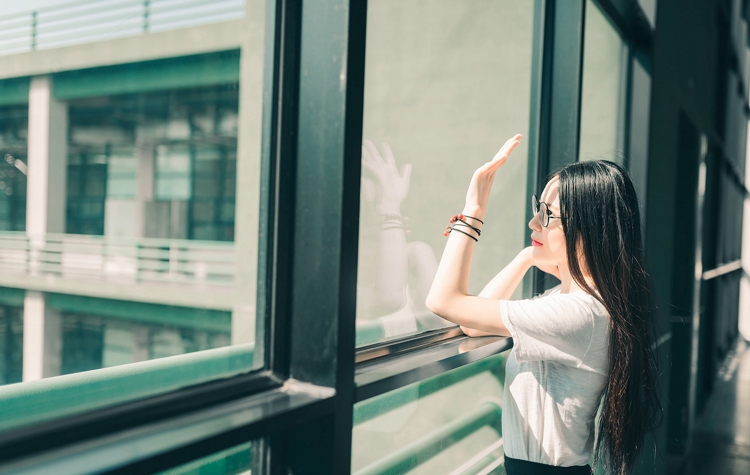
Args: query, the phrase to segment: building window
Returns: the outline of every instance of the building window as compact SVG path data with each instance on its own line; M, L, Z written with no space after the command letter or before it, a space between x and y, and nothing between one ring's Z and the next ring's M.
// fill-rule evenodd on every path
M22 105L6 106L0 107L0 231L26 231L26 182L27 160L28 110L28 105Z
M69 160L67 232L75 234L91 234L115 237L135 237L234 241L234 208L235 202L238 101L238 84L221 85L80 99L69 101Z

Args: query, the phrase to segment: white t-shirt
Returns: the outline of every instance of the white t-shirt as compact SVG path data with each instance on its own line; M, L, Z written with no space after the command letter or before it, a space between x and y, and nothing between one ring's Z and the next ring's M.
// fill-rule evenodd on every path
M507 360L503 403L502 426L505 453L512 458L559 466L587 465L591 457L595 434L594 421L608 373L609 315L604 306L592 296L582 291L562 295L558 286L533 299L513 301L500 300L501 319L512 335L514 346Z

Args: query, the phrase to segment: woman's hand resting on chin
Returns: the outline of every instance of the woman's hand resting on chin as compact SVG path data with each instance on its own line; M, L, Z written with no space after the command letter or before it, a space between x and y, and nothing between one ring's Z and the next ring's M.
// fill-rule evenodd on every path
M523 249L519 254L523 255L527 260L531 266L534 266L546 273L550 274L559 279L560 279L560 272L559 268L557 264L553 262L545 262L539 261L534 259L533 254L534 246L530 246Z

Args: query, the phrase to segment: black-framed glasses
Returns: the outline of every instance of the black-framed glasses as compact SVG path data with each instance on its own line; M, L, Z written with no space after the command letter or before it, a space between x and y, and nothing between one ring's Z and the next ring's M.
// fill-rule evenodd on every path
M553 216L551 212L547 203L538 201L536 195L532 195L532 208L534 212L539 218L540 222L543 227L547 227L549 223L550 219L559 219L559 216Z

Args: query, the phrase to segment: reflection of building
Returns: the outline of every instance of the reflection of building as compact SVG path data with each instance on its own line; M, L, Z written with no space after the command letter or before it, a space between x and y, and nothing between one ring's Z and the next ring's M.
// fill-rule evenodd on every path
M174 3L171 11L154 9L140 27L103 38L86 34L74 44L59 44L33 36L36 48L57 48L15 53L2 43L3 65L0 77L0 219L0 385L216 347L254 339L253 293L239 291L237 251L239 235L254 239L256 205L236 196L240 187L256 189L253 164L244 166L245 177L238 175L239 121L241 97L240 61L244 3L233 0L221 0L223 10L215 5L207 16L196 2ZM238 233L235 216L244 212L252 232ZM87 8L105 8L92 2Z

